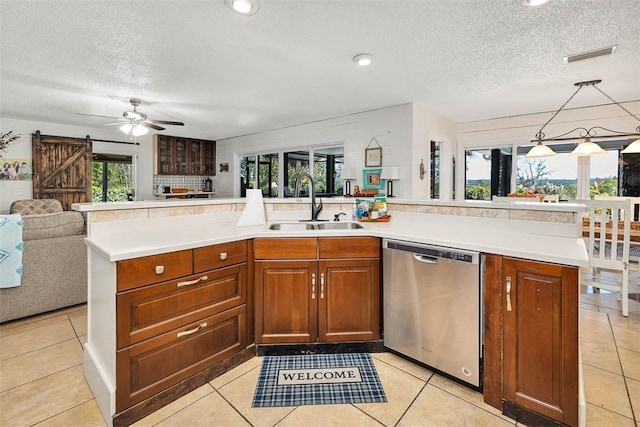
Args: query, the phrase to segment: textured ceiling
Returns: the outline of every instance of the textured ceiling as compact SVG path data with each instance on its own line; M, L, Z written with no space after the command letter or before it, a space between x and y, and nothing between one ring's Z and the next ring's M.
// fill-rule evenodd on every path
M224 0L40 1L0 0L0 116L99 128L110 119L79 116L76 112L118 117L129 108L128 98L139 97L144 102L139 109L153 119L185 121L184 129L168 128L164 133L219 139L415 101L457 122L461 122L555 110L573 93L576 81L603 79L599 87L619 101L640 100L640 9L638 0L552 0L548 5L534 9L522 7L519 0L261 0L259 12L251 17L238 16L225 6ZM617 44L615 55L564 65L563 56ZM586 87L568 107L610 103L601 94ZM371 70L358 70L350 58L361 52L373 53L378 60Z

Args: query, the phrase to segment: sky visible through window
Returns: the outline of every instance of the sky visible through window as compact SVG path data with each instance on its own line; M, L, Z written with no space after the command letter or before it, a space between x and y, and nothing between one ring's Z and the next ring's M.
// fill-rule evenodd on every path
M567 154L559 154L552 157L544 158L547 165L547 169L551 172L548 179L576 179L578 158ZM618 150L612 150L603 155L591 156L590 174L592 178L601 178L617 176L618 154ZM491 162L485 159L481 156L472 156L469 160L469 168L466 175L467 180L488 179L490 175Z

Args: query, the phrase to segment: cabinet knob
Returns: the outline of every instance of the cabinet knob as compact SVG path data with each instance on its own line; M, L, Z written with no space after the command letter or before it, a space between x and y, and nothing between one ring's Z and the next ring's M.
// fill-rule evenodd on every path
M226 252L222 252L221 254L220 252L219 258L220 256L220 260L226 260L228 258L228 254Z
M165 271L165 267L162 265L157 265L159 266L155 266L155 273L158 275L163 274Z

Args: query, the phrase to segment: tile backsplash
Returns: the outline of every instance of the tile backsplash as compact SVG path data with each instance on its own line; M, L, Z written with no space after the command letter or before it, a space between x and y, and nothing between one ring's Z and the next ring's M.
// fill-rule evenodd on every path
M158 185L164 186L168 186L172 188L188 188L194 190L201 190L204 186L204 182L208 176L195 176L173 175L154 175L153 180L153 188L155 193ZM213 188L215 188L215 177L208 177L211 178L214 184Z

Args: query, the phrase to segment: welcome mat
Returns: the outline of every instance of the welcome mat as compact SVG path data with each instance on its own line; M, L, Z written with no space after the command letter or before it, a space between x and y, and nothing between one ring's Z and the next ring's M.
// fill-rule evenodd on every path
M346 353L344 354L327 354L284 356L264 356L260 373L253 400L252 407L296 406L302 405L388 402L369 353Z

